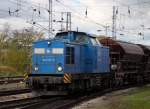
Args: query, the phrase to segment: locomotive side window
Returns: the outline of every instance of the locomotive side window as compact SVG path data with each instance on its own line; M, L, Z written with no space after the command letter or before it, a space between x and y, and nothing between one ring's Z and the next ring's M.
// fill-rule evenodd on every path
M75 58L74 54L74 50L75 52L74 47L66 47L66 64L74 64L75 63L74 56Z
M91 41L93 45L99 45L99 43L96 38L91 38Z

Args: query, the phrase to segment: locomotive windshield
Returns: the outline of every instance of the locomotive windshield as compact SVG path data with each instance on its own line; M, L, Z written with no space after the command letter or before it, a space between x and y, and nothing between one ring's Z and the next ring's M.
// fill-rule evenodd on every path
M63 33L58 33L55 38L58 39L65 39L70 41L71 42L82 44L86 44L91 43L93 45L99 45L99 42L95 39L97 38L88 35L82 32L61 32Z
M74 41L74 42L79 43L88 43L89 42L89 38L85 35L77 35Z
M57 39L67 39L66 36L67 35L61 34L57 35L54 37Z
M80 32L73 32L73 34L70 32L71 33L65 32L61 33L59 33L54 37L57 39L66 39L72 41L70 42L81 43L88 43L89 41L89 36L88 38L87 34Z

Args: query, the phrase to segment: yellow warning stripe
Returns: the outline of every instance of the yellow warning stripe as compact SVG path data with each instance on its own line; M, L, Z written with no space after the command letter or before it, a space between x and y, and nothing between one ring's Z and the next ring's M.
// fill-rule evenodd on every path
M69 82L65 80L64 79L64 83L71 83Z
M71 75L70 74L67 74L64 76L68 78L71 79Z
M71 80L64 76L64 80L70 83L71 81Z
M29 74L26 73L22 76L27 76Z
M24 75L24 81L27 80L28 76L28 74L26 72Z
M64 83L71 83L71 80L70 80L65 77L64 78Z
M27 80L28 76L26 76L25 78L24 76L24 81Z
M64 83L71 83L71 74L64 74L64 78L63 79Z

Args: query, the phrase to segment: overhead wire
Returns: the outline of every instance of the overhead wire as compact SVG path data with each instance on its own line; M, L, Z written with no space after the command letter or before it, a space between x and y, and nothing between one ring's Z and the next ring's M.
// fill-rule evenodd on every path
M64 4L58 0L55 1L59 1L60 4L65 5L63 6L71 10L77 14L72 13L76 16L74 17L80 18L80 20L81 20L88 23L89 20L90 22L91 23L98 26L105 27L105 25L99 23L93 20L88 18L85 20L86 19L82 16L81 15L80 13L68 6ZM47 9L46 10L48 9L46 8L41 5L40 7L43 9ZM21 3L23 4L21 5L26 4L27 4L27 1ZM32 4L33 6L38 7L38 5L34 4ZM111 31L110 28L109 30ZM16 1L17 0L15 0L15 1ZM26 2L26 3L25 4L25 2ZM87 19L88 19L88 20L87 21Z
M88 18L91 22L95 24L100 26L105 27L105 26L97 22L93 21L93 20ZM80 15L78 12L75 13L79 15L75 17L82 18L83 22L84 21L86 20L82 17ZM55 0L60 3L64 6L67 7L65 5L60 2L61 1ZM69 8L73 11L74 11L76 10ZM38 6L34 4L33 6ZM22 3L26 3L28 2L24 2ZM46 9L45 7L44 9ZM17 0L15 0L15 1L16 1ZM42 8L43 8L43 7L42 6Z
M56 0L57 2L66 8L70 9L71 10L78 15L75 16L77 16L82 19L84 20L82 21L85 21L85 17L82 17L80 13L73 9L67 5L63 4L65 3L60 2L60 0ZM89 18L87 18L89 21L99 26L104 27L106 26L104 25L99 23Z
M25 14L30 14L31 17L33 17L33 11L35 15L36 15L39 17L39 11L38 14L38 15L37 14L37 13L35 13L34 9L35 11L35 9L38 10L38 9L34 8L32 5L27 6L29 5L26 3L22 3L22 5L21 3L22 7L21 11L26 12L28 12ZM10 3L16 4L17 3L11 0L9 0ZM42 20L47 19L41 15L41 17L40 15L40 19L44 19ZM16 1L17 0L15 0L15 1ZM41 6L40 7L41 9ZM30 12L29 13L29 11L30 11ZM40 13L41 14L41 11ZM38 17L36 17L36 18L37 18Z
M132 14L131 13L129 6L132 6L130 5L125 5L123 6L128 7L128 14ZM145 3L150 3L150 2L142 2ZM137 4L131 4L134 5L139 5ZM83 3L83 5L84 5L84 4Z
M25 11L25 13L27 9L28 11L28 15L29 13L29 9L32 9L32 12L34 12L35 11L32 6L29 5L29 7L26 3L26 5L24 4L20 4L23 8L20 9L20 11ZM44 27L39 25L37 27L37 23L36 25L31 24L33 25L32 26L44 29L45 30L47 29L45 28ZM14 2L11 0L8 1L11 3L16 4L16 2ZM33 13L32 14L32 21L34 21L33 17ZM30 24L32 23L30 23L27 21L26 23ZM26 9L25 10L25 8L26 8Z
M134 10L135 12L138 12L140 16L137 17L141 19L139 20L138 21L140 25L139 26L141 27L141 29L137 30L140 31L139 33L141 33L142 32L143 35L144 35L145 28L141 26L144 25L144 20L147 20L143 18L146 18L146 17L143 17L144 15L147 15L147 13L145 12L145 9L143 13L142 9L144 9L144 5L143 4L145 4L145 5L150 5L149 3L150 3L150 1L149 2L141 1L141 0L137 0L137 2L135 4L131 4L130 6L133 6L134 5L135 6L135 5L139 7L140 10L137 10L137 9L131 9ZM127 7L128 5L125 5L126 4L120 3L121 5L123 5ZM149 30L148 28L147 30ZM135 20L134 21L135 22ZM142 28L144 28L142 29ZM146 4L145 4L146 3ZM141 6L142 6L142 7ZM139 21L140 21L140 22ZM142 31L143 31L143 32Z
M79 1L78 1L80 4L85 6L86 7L88 6L84 4ZM112 27L110 26L108 27L111 27L107 29L108 30L112 32L112 30L110 28ZM118 7L120 6L117 6L116 14L118 14ZM116 32L118 34L122 34L117 32ZM110 7L114 7L112 6L114 5L110 6ZM106 27L105 25L104 28ZM108 6L107 5L107 7L108 7Z
M78 12L67 5L66 5L61 2L59 1L61 0L56 0L57 2L66 8L67 8L71 10L77 14L78 15L74 15L80 19L78 20L81 20L88 23L89 23L89 21L93 24L94 24L101 27L105 28L106 26L95 21L89 18L87 18L88 20L88 22L87 22L85 18L80 15L80 13L78 13ZM108 29L109 31L113 31L109 28ZM119 33L118 32L118 34L119 34Z

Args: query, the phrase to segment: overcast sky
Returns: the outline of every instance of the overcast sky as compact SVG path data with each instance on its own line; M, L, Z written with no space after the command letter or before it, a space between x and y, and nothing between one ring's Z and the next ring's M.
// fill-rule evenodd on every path
M53 0L53 18L57 21L61 19L61 15L60 12L72 12L72 28L74 31L78 27L79 31L82 31L94 34L100 35L105 35L106 33L105 28L102 26L109 26L108 31L108 35L111 36L112 24L112 20L113 6L116 6L117 24L117 38L121 40L124 40L137 43L141 43L150 44L150 0ZM48 13L46 9L48 9L48 0L1 0L0 3L0 27L1 31L3 28L3 24L7 22L10 24L12 29L20 29L29 27L33 26L28 23L34 21L43 26L44 27L38 26L38 31L48 32L44 28L48 29ZM58 23L53 24L55 31L60 30L60 24ZM139 36L138 33L142 33L142 36ZM96 31L99 30L103 30L99 32ZM16 12L14 12L18 10L20 11ZM86 14L86 10L87 12L87 17ZM36 9L36 11L32 10ZM39 16L39 12L40 10L40 14ZM10 9L10 14L9 12ZM124 35L119 35L122 34Z

